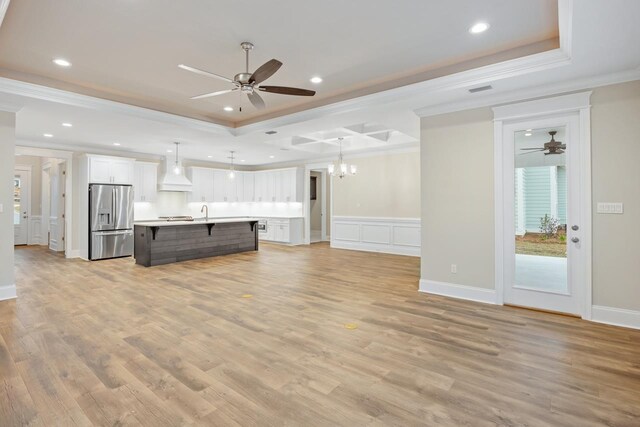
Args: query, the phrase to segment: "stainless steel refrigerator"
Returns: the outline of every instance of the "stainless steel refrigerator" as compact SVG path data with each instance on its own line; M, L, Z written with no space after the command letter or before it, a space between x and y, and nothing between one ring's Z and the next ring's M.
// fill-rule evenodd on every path
M117 185L89 184L89 259L94 260L121 257L132 256L134 244L133 225L133 187L129 185Z

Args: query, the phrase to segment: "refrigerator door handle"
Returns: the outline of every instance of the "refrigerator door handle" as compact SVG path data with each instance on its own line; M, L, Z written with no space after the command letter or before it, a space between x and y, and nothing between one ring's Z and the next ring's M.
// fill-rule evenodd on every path
M120 235L132 235L134 231L130 230L120 230L118 231L102 231L94 232L95 235L101 236Z
M116 208L116 192L115 188L112 188L112 209L113 221L113 225L115 228L117 223Z

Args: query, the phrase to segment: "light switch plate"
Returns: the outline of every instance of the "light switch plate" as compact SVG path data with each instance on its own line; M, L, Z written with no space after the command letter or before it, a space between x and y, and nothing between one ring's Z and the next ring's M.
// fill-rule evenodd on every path
M610 202L597 202L597 213L604 214L624 214L623 203L619 202L612 203Z

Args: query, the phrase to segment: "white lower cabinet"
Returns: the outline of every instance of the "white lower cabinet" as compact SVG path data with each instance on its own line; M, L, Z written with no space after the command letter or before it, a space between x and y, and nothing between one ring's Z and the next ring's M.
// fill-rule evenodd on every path
M262 240L297 245L303 243L303 218L265 218L267 225L267 231L259 234L259 238Z

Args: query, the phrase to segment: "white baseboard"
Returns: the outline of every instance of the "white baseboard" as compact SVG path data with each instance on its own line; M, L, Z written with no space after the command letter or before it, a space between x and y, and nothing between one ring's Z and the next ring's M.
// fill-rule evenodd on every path
M492 289L481 288L443 282L421 279L419 283L419 291L439 295L489 304L496 304L496 291Z
M0 301L5 300L11 299L15 299L17 296L15 283L14 285L10 285L0 286Z
M637 329L640 329L640 311L593 305L595 306L592 306L591 321L618 326Z
M69 250L66 255L66 258L81 258L80 250Z
M408 247L392 246L381 244L358 242L338 241L334 240L330 242L332 248L353 250L384 253L420 257L420 247Z

